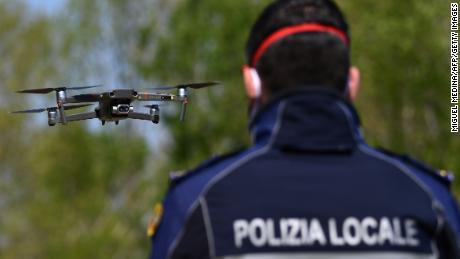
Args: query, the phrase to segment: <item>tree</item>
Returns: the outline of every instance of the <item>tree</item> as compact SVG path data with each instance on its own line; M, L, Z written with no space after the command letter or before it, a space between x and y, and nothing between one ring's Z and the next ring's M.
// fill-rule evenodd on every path
M363 0L347 1L337 1L350 19L353 42L352 49L353 61L363 72L363 88L357 104L363 118L366 136L372 144L411 154L437 167L447 167L455 171L460 171L460 163L455 159L460 143L459 138L449 133L448 35L448 5L442 2L422 1L389 1L371 2ZM156 55L150 60L140 62L139 69L145 77L161 78L166 81L216 79L223 80L224 87L210 91L192 106L190 120L182 128L172 120L170 124L174 141L170 151L172 168L189 167L213 153L219 153L248 143L248 137L244 130L246 118L245 111L246 104L240 77L240 65L244 63L243 54L244 44L249 28L259 12L269 1L187 1L183 0L174 4L175 11L167 24L167 33L163 33L161 39L155 39L162 31L153 26L147 31L143 30L144 42L157 41Z
M41 126L45 121L34 121L32 117L14 117L7 111L28 106L44 106L48 104L38 102L39 98L17 95L12 92L18 89L72 84L93 76L98 68L97 64L84 62L85 52L92 46L91 34L98 33L87 19L88 31L74 26L84 19L85 12L83 8L76 12L77 19L68 21L61 17L31 16L19 3L1 3L0 4L0 52L2 56L0 67L0 76L6 87L0 89L2 96L0 118L0 128L2 148L0 152L0 207L2 214L0 221L0 258L68 258L99 257L126 258L146 256L148 243L145 237L146 206L155 193L148 185L152 171L144 171L149 150L143 138L128 128L100 131L91 130L82 123L77 123L63 127L50 128ZM55 102L51 99L43 98L50 106Z
M247 103L239 70L244 62L243 50L250 27L263 7L272 1L223 0L133 1L106 0L96 1L71 0L63 12L54 17L32 16L17 2L0 1L0 83L0 173L0 258L71 258L94 257L129 258L147 257L149 242L144 232L151 205L167 187L167 171L192 168L211 154L221 154L250 144L250 137L246 130L247 120ZM449 134L449 32L448 3L423 0L394 1L337 0L348 16L352 29L352 47L353 61L363 72L363 88L357 104L362 116L366 135L372 144L411 153L437 167L446 167L460 173L460 161L456 160L460 144L459 137ZM186 123L178 123L178 109L162 107L166 132L143 133L137 124L124 123L120 128L108 127L98 130L83 124L73 124L66 127L47 128L40 126L45 120L35 121L30 117L11 117L8 110L42 105L37 98L13 94L17 89L65 84L98 83L102 79L111 87L141 87L155 85L159 82L173 84L191 81L219 80L223 85L192 94ZM153 152L146 146L151 136L167 140ZM53 99L47 99L48 104L53 104Z

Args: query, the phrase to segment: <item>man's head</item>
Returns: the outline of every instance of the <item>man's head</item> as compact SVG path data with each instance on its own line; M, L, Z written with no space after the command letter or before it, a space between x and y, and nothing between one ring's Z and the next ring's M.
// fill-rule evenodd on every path
M341 12L332 0L277 0L267 7L260 16L254 25L249 36L246 51L247 65L244 71L245 82L249 97L254 99L260 97L267 99L269 95L279 93L285 90L301 87L321 87L342 93L352 100L356 95L359 84L359 71L355 68L350 68L350 37L347 24Z

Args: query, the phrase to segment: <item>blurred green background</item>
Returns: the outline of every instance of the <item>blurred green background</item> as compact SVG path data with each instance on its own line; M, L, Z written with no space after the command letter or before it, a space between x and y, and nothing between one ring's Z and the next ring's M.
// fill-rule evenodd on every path
M247 108L239 69L244 62L243 49L250 26L268 0L97 0L28 0L14 1L0 0L0 258L147 258L150 246L145 230L154 202L160 199L166 188L168 171L192 168L212 154L221 154L249 144L249 137L246 130ZM450 110L449 37L450 1L416 0L399 1L337 0L347 15L352 28L352 47L353 63L362 69L363 85L357 104L364 126L365 135L371 144L410 154L438 168L445 168L460 172L460 138L450 133L449 114ZM11 116L10 110L53 105L53 97L23 96L14 93L17 89L103 83L106 88L138 88L203 80L220 80L223 86L193 94L186 124L178 123L178 107L165 107L163 114L164 121L160 126L149 123L124 121L117 127L111 125L103 127L96 121L51 128L46 127L46 116ZM460 180L453 186L460 195Z

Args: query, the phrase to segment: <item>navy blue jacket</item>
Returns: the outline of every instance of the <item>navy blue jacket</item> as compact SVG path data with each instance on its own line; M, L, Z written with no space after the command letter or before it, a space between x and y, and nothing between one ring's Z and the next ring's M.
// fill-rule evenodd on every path
M254 144L246 150L209 161L183 177L173 181L164 202L164 214L153 239L152 258L249 258L322 258L372 259L403 258L459 258L460 216L456 203L449 190L449 180L415 160L372 148L366 144L360 131L359 119L353 107L346 101L332 93L317 91L305 91L284 96L270 103L255 117L250 126Z

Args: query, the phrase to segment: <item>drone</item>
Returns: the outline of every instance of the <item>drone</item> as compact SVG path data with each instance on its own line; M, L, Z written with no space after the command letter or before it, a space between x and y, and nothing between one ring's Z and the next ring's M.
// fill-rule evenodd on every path
M204 82L202 83L191 83L172 86L167 86L145 89L144 92L133 89L116 89L105 92L85 94L68 95L66 91L75 91L96 88L102 85L97 85L74 87L44 88L22 90L17 92L23 94L47 94L55 92L56 96L56 107L43 108L11 112L17 114L38 113L47 112L48 116L48 126L54 126L59 123L64 125L70 122L81 121L93 119L99 119L104 126L108 122L114 122L117 126L121 120L130 119L150 121L157 125L160 120L160 104L150 104L143 106L149 109L148 112L137 112L132 104L137 101L144 102L176 102L181 104L180 120L184 122L188 100L188 90L204 88L220 84L217 82ZM91 106L96 104L98 105L93 111L89 112L67 115L65 111ZM156 92L149 92L145 90L160 91L177 90L176 94Z

